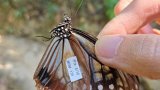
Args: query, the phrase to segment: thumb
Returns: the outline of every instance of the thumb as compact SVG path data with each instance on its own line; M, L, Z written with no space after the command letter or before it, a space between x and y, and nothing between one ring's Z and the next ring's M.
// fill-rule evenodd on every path
M135 75L143 76L155 79L160 79L160 36L152 34L133 34L131 35L120 36L116 35L106 35L100 38L101 39L97 41L95 49L98 59L103 63L110 66Z

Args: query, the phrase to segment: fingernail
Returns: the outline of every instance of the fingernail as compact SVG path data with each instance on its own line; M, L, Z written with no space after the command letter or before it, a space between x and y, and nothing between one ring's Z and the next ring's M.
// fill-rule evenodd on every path
M119 47L122 41L123 41L123 37L119 36L110 35L108 36L104 36L97 41L96 44L96 53L98 56L99 57L109 58L113 58L117 53Z

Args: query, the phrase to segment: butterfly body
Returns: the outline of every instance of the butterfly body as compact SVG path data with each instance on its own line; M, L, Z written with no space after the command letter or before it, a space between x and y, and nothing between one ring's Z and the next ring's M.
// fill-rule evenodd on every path
M36 70L34 75L34 79L36 83L37 90L137 90L139 89L138 84L138 80L136 76L130 75L104 65L96 58L94 50L94 45L97 39L91 35L88 34L77 29L72 28L71 25L71 18L67 16L64 16L64 21L57 26L57 27L50 31L52 39L51 43L50 43L45 52ZM76 76L76 79L72 79L70 78L75 78ZM69 64L66 63L69 62ZM70 69L67 68L70 67ZM75 61L74 63L72 62Z

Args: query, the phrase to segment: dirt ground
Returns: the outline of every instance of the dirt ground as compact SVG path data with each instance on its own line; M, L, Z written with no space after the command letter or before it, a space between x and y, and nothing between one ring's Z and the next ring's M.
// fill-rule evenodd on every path
M11 36L0 36L0 90L36 90L35 85L33 78L33 74L41 57L42 57L43 52L45 51L46 45L36 41L30 40L24 38ZM146 81L150 88L151 89L143 89L146 90L160 90L160 81L156 80L145 79L145 83Z
M33 78L33 74L40 59L44 50L43 45L37 42L29 40L22 38L15 37L11 36L2 37L4 36L0 37L0 85L1 89L0 90L35 90Z

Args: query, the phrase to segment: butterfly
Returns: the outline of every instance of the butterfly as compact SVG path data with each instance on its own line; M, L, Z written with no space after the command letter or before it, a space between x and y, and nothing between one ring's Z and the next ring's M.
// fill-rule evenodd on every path
M51 41L44 54L34 74L34 79L36 83L37 90L139 90L139 81L137 76L131 75L116 69L107 66L101 63L97 58L94 51L95 45L97 38L93 36L86 32L71 27L71 18L66 15L64 15L64 19L62 23L61 23L56 27L50 31L51 37Z

